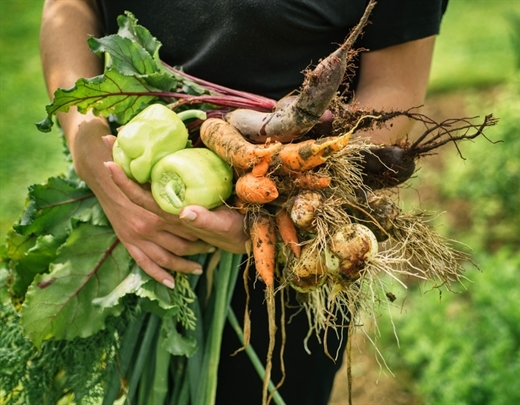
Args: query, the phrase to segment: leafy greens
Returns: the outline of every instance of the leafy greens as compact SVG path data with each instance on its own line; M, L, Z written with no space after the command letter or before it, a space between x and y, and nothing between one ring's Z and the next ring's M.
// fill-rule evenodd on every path
M192 257L214 274L216 286L194 276L175 274L175 289L171 290L152 279L137 266L117 237L93 192L70 170L68 174L49 178L46 184L31 185L24 212L7 236L6 244L0 251L0 318L6 325L0 333L0 369L12 371L0 372L0 403L56 404L66 397L78 403L112 403L124 390L129 401L135 401L137 395L146 402L169 396L176 402L187 395L207 398L210 403L216 382L216 367L220 349L219 340L242 256L217 251L222 257L220 263L207 255ZM118 18L119 30L117 34L87 40L91 50L106 59L104 74L91 78L79 78L73 88L56 90L52 103L46 106L47 117L36 125L40 131L49 132L53 126L56 113L68 111L74 105L82 114L91 111L121 126L151 103L175 103L180 108L187 103L198 103L202 109L216 109L210 102L230 107L235 103L262 103L266 100L252 95L242 98L240 93L198 80L164 64L159 57L160 42L128 12ZM168 372L178 376L174 392L169 392ZM195 292L197 285L209 299L202 307ZM200 382L200 369L208 377ZM190 379L182 377L187 366ZM203 387L211 380L211 392ZM219 285L225 287L218 298Z
M107 60L104 74L93 78L80 78L72 89L58 89L55 93L53 102L46 107L47 117L37 124L38 129L44 132L50 131L53 125L53 116L60 111L68 111L70 107L75 106L83 113L92 110L94 114L106 117L114 117L117 122L121 124L128 121L147 105L164 98L173 98L181 94L175 92L181 87L181 92L186 94L199 95L209 92L193 82L166 68L159 57L160 42L155 38L143 27L138 25L134 16L130 12L118 17L119 30L118 34L100 38L89 38L88 43L92 51L101 56L105 55Z

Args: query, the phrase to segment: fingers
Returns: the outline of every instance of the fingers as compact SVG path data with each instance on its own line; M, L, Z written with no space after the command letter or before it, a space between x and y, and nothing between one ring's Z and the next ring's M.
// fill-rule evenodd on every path
M200 264L189 260L183 257L203 253L209 253L215 250L214 246L202 240L190 230L186 228L177 216L165 213L156 203L147 184L143 185L129 179L121 167L112 161L108 161L104 163L109 172L114 183L121 193L112 194L110 198L104 200L104 208L114 229L132 257L141 268L152 278L170 288L174 288L174 278L171 272L180 272L190 274L202 274L202 268ZM106 136L102 138L110 151L116 139L114 136ZM117 198L118 203L114 204Z
M180 223L178 216L167 213L157 204L150 190L149 184L140 184L128 178L122 168L114 162L104 162L105 166L109 171L114 182L127 198L133 203L148 211L153 213L164 220L165 224L169 224L174 227L169 229L171 232L175 228L174 232L186 238L196 240L186 233L182 234L178 233Z
M164 230L172 233L188 240L194 241L198 238L185 230L182 225L177 216L164 212L157 204L147 186L149 185L141 185L129 179L120 166L113 162L104 162L105 166L109 171L114 182L125 196L134 204L156 215ZM154 220L147 218L147 220Z
M127 211L124 216L121 212L111 221L114 228L119 230L119 237L125 245L134 245L138 246L157 262L160 266L175 271L179 270L165 258L165 251L168 255L181 256L188 256L203 253L209 253L214 251L214 247L206 242L202 240L188 230L182 229L182 225L175 226L175 232L169 232L170 225L166 224L163 219L137 206L128 207L134 211ZM184 233L188 237L183 237Z
M130 254L136 262L146 273L159 282L171 288L174 279L171 272L179 272L198 275L202 273L202 268L200 264L189 260L183 257L203 253L210 253L216 250L215 248L203 241L199 240L192 242L166 232L156 232L154 238L148 238L146 230L145 233L138 233L132 237L122 237L121 239ZM139 229L139 225L131 229Z
M140 249L132 244L127 247L129 253L134 259L137 265L141 267L147 274L158 282L169 288L174 288L175 284L174 278L171 273L159 264L162 260L152 259ZM199 275L202 274L202 269L199 263L194 262L178 257L171 255L163 254L164 260L163 260L165 267L184 273Z
M107 147L112 153L113 146L117 138L116 136L112 135L107 135L102 137L103 140L107 146Z
M249 238L245 232L244 227L244 216L236 211L229 208L224 205L210 211L200 206L187 206L181 212L179 217L182 222L188 229L192 229L194 233L207 242L213 245L233 253L246 253L245 243Z
M155 202L151 193L144 187L138 183L128 178L122 168L117 164L113 162L104 162L105 166L109 171L115 184L116 184L127 197L127 198L135 204L157 214L161 213L161 209Z
M170 287L174 279L168 271L176 271L190 273L202 271L199 264L188 260L181 257L201 253L209 253L217 247L232 253L245 253L248 237L244 231L244 217L236 211L223 206L211 211L199 206L190 206L185 208L179 216L166 213L156 203L149 189L129 179L119 165L108 160L105 165L109 171L114 183L134 207L142 210L135 211L135 215L125 214L126 220L121 225L121 229L132 229L133 233L131 237L121 239L131 255L142 269L154 279ZM107 135L104 139L110 149L113 144L114 138ZM117 211L112 218L121 216Z

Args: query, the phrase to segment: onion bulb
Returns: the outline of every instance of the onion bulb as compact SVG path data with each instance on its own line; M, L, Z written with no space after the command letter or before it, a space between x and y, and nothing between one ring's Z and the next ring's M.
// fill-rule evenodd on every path
M304 293L310 292L319 287L325 282L327 274L324 257L314 246L314 248L310 245L304 245L301 251L300 259L295 260L293 266L288 270L287 279L289 283L296 291Z
M366 264L378 254L378 242L373 232L367 227L361 224L354 223L344 225L330 237L328 252L326 252L328 265L327 270L331 273L340 277L342 281L351 282L357 280L360 276L360 272L364 269Z
M290 214L293 222L299 229L309 233L313 233L316 226L314 222L315 214L316 209L322 204L323 200L319 193L307 191L299 193L295 198Z

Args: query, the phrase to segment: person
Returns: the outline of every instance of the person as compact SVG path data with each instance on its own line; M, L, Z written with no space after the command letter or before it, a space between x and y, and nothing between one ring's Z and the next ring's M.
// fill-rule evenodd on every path
M303 78L302 71L326 56L340 44L359 20L367 4L365 0L336 1L332 0L271 1L261 0L150 0L145 2L138 0L46 0L43 7L40 40L41 57L46 86L51 97L57 88L69 88L81 77L92 77L102 73L103 61L87 47L88 36L99 37L117 31L116 17L128 10L161 41L160 57L170 65L181 66L190 74L226 86L278 99L300 87ZM217 248L234 253L245 253L248 236L244 230L242 214L225 206L209 211L199 206L188 206L177 216L163 213L153 199L149 190L128 179L120 168L112 162L110 146L106 142L110 129L105 119L71 110L67 113L59 113L58 118L71 152L76 172L94 192L119 238L138 265L153 278L169 287L173 286L172 272L201 274L200 264L185 259L189 255L210 252ZM379 0L370 18L370 23L354 47L364 49L356 60L357 66L350 86L352 103L375 110L406 109L422 105L425 98L435 40L448 0ZM329 399L334 377L341 364L330 361L314 341L311 357L304 350L301 341L305 335L306 320L289 322L286 360L286 381L280 392L288 404L325 404ZM224 355L235 351L240 346L227 329L222 352L217 403L228 404L259 403L255 396L262 384L245 357ZM403 119L395 121L391 127L370 133L374 143L390 143L410 131L412 122ZM262 347L261 326L254 326L253 347ZM253 315L261 313L262 295L258 294L251 304ZM239 308L244 299L238 287L233 305ZM345 342L339 341L335 343L341 352Z

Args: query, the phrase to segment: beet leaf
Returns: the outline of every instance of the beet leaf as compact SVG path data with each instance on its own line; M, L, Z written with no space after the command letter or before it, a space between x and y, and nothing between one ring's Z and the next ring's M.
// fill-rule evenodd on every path
M73 230L65 243L61 247L55 260L50 266L49 273L37 275L27 291L26 298L21 310L21 324L27 336L32 340L36 347L40 346L43 340L52 338L72 340L77 337L87 337L103 329L105 319L110 315L118 316L124 307L118 305L104 310L91 307L95 298L106 295L116 287L129 272L129 256L124 246L120 244L111 228L86 224L82 224Z

